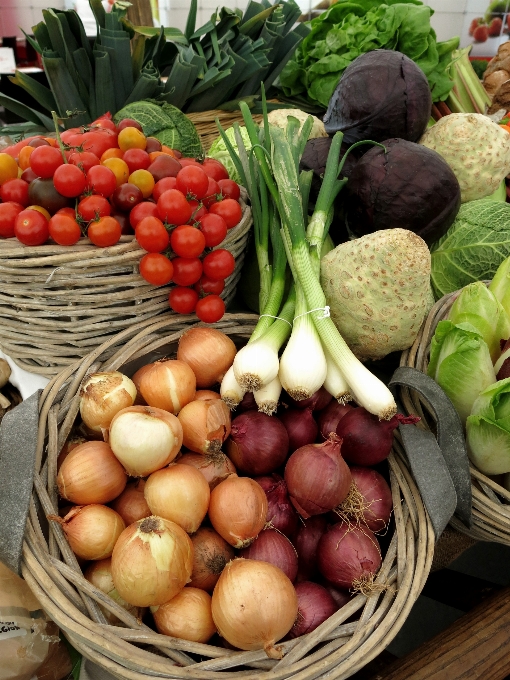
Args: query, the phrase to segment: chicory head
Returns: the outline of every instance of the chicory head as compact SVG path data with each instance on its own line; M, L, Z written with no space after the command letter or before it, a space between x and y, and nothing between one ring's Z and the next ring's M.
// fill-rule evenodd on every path
M485 389L474 402L471 415L467 419L466 427L468 450L469 457L483 474L501 474L510 472L510 378L499 381Z

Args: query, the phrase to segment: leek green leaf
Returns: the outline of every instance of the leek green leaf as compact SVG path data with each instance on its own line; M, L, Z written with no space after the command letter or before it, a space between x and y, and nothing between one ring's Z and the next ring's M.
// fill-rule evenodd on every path
M29 121L37 125L42 125L47 131L54 131L54 124L52 119L39 112L32 109L26 105L4 94L0 93L0 105L24 119L24 120Z
M48 110L56 110L57 106L51 90L35 79L24 73L16 70L15 75L8 78L12 83L22 87L29 94L39 103Z

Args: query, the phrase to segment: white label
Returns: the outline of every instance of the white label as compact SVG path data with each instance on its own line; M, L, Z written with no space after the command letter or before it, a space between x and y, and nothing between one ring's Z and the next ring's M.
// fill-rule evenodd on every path
M15 57L13 49L8 47L0 47L0 73L10 73L14 74L16 67Z
M19 625L16 621L11 619L12 620L0 620L0 642L5 639L16 637L25 636L27 635L27 629Z

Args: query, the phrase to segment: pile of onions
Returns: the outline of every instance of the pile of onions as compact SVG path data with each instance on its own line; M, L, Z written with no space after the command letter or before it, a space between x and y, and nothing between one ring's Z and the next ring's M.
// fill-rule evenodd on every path
M121 598L116 591L111 573L111 558L100 560L94 562L88 566L84 573L84 577L97 588L110 597L120 606L136 618L141 620L145 609L131 605ZM99 605L109 623L113 625L119 625L119 620L116 616L103 606Z
M274 474L271 476L256 477L255 481L261 486L265 493L268 501L267 523L273 528L278 530L292 540L297 530L299 519L297 514L289 499L286 482L278 475Z
M298 573L298 556L294 547L288 538L274 529L266 529L261 531L253 543L246 548L240 551L239 556L248 559L259 560L270 563L280 568L293 583Z
M133 524L123 531L118 539L112 554L112 576L117 592L126 602L139 607L153 606L163 604L179 593L189 580L192 571L193 557L193 547L190 539L184 530L173 522L157 517L151 516Z
M108 429L113 418L120 410L132 406L137 395L136 385L126 376L119 372L113 372L97 373L90 376L81 388L80 395L80 412L83 422L92 430L98 432Z
M206 591L212 593L213 590L226 564L233 559L235 555L234 550L214 529L205 526L199 528L191 537L194 549L193 568L189 585Z
M339 511L349 519L359 522L367 526L373 532L384 530L389 522L393 506L391 490L385 479L376 471L370 468L351 466L351 471L353 486L344 502L339 506ZM352 503L349 502L352 497Z
M351 475L348 467L340 453L340 441L337 436L333 435L322 444L313 444L302 447L291 455L286 465L284 475L291 501L298 512L305 519L314 515L328 512L340 504L347 496L351 483Z
M216 632L216 627L213 620L211 610L211 596L203 590L192 587L185 587L174 597L169 601L159 606L151 607L154 620L158 632L173 637L201 643L206 643Z
M216 329L204 327L197 327L189 330L180 337L176 359L184 362L190 366L196 377L196 385L200 388L208 388L216 383L220 383L228 369L232 366L237 351L234 343L227 335Z
M322 439L326 440L331 433L336 433L338 424L343 417L345 415L355 407L349 404L339 404L336 400L332 400L317 416L317 420L319 429Z
M330 403L333 398L331 394L323 387L319 389L308 398L298 401L294 400L290 395L286 395L283 401L293 408L302 409L309 409L313 411L320 411L326 407Z
M71 548L78 557L85 560L99 560L110 557L118 539L125 529L125 525L120 515L107 506L98 504L80 506L74 506L64 518L53 515L47 516L50 520L58 522L65 533Z
M57 476L57 484L60 495L65 499L79 505L94 504L102 504L110 502L122 493L127 483L127 477L123 467L115 456L109 445L103 442L92 441L77 445L64 459Z
M266 495L260 486L252 478L231 476L216 486L211 493L209 508L209 518L215 530L232 546L239 549L250 545L265 525L268 506Z
M131 379L135 385L137 391L137 395L135 399L134 405L147 405L147 403L141 394L140 389L140 385L141 377L151 369L154 365L154 363L150 363L143 366L135 372Z
M122 493L111 503L111 507L120 515L127 526L139 520L152 515L144 496L145 480L139 479L134 482L128 484Z
M282 652L276 645L290 630L297 616L298 605L296 592L291 582L280 569L269 563L254 560L236 559L226 565L212 595L212 616L218 632L233 646L243 650L255 650L264 649L270 658L282 658Z
M320 540L317 553L319 570L324 577L334 585L347 589L352 589L368 595L371 591L374 577L381 565L381 554L377 538L368 528L355 526L344 521L334 525L324 534Z
M338 610L338 608L335 601L329 592L321 585L308 581L304 581L297 584L295 588L298 600L298 614L296 620L289 633L288 637L292 639L311 632Z
M196 380L194 372L185 362L177 360L169 360L154 363L150 370L145 371L139 378L139 390L148 405L176 414L188 403L194 399L196 388Z
M328 592L332 597L336 604L337 609L341 608L351 600L354 595L348 591L338 588L324 579L322 583L323 586Z
M208 511L210 495L209 485L203 475L194 467L177 463L172 463L167 467L151 474L146 482L144 493L148 505L153 515L175 522L188 533L194 533L199 527Z
M281 412L278 417L285 427L287 431L289 439L289 450L292 452L303 446L314 443L316 440L318 432L318 426L313 416L311 408L299 409L292 408Z
M278 419L256 411L248 411L238 416L232 421L230 438L226 441L226 452L238 470L247 474L255 476L269 474L285 463L289 449L289 440L287 432L284 426Z
M197 453L214 453L220 451L223 443L230 434L231 426L230 409L221 399L210 399L208 400L194 400L184 406L178 414L178 418L183 430L183 445L190 450Z
M211 490L213 489L221 482L231 475L236 473L235 467L228 457L221 452L208 454L188 453L181 456L177 462L180 464L193 466L200 471L208 483Z
M304 523L300 524L294 543L298 556L298 581L306 581L315 576L317 572L317 550L320 539L327 529L327 521L324 515L318 515L308 518Z
M130 476L137 477L144 477L172 462L182 446L182 427L177 417L161 409L144 406L134 406L122 410L113 418L109 432L109 444L114 453Z

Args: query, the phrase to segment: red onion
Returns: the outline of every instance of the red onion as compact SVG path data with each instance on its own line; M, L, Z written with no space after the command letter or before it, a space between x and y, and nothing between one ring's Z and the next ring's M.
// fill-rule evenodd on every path
M292 582L295 580L298 570L298 556L294 547L287 537L281 533L273 529L266 529L261 532L250 546L239 551L239 557L267 562L272 564L280 568Z
M241 413L251 410L257 410L258 408L254 396L252 392L246 392L243 398L236 408Z
M340 504L347 496L351 483L351 475L348 467L341 455L340 450L341 440L333 433L330 438L322 444L313 444L302 447L291 455L286 465L284 475L291 501L300 515L306 519L311 516L328 512Z
M301 447L316 441L318 430L318 425L313 417L311 408L300 409L290 408L281 413L278 417L285 427L289 437L289 450L292 452Z
M324 579L321 584L328 592L332 597L336 604L336 610L340 609L352 599L353 595L349 591L338 588Z
M372 466L386 459L390 453L393 441L393 432L400 423L407 424L413 424L421 420L416 416L410 416L406 417L401 414L396 414L390 421L379 420L377 416L370 413L363 407L358 407L344 415L337 426L336 434L342 439L342 454L349 463L365 466Z
M276 529L292 540L298 528L298 516L292 505L288 496L288 492L286 482L279 475L273 474L272 476L256 477L255 480L263 489L266 495L268 502L267 522L271 524L272 528Z
M234 464L237 470L251 476L264 475L271 473L284 463L288 455L289 441L287 432L283 424L276 418L254 411L249 411L236 417L231 423L231 433L225 444L227 454Z
M321 538L318 547L318 566L322 575L333 584L342 588L352 589L369 594L374 576L381 566L381 555L379 545L376 537L368 528L355 526L344 521L332 526Z
M290 407L294 408L303 409L308 408L314 411L319 411L325 408L329 404L333 397L327 391L324 387L322 387L308 398L300 401L296 401L286 394L284 400Z
M371 468L351 466L351 472L354 491L349 493L348 497L340 507L340 510L350 517L365 524L373 532L385 529L390 518L393 505L391 490L383 476ZM354 501L349 508L349 500L352 496Z
M335 400L333 400L318 414L317 419L319 430L323 440L326 440L331 432L336 432L339 421L350 411L353 410L353 406L349 404L340 404Z
M327 522L324 515L317 515L310 518L305 522L300 524L294 543L296 549L298 554L298 581L306 581L314 577L317 571L317 549L319 542L327 527Z
M291 639L311 632L338 610L334 599L328 591L322 586L309 581L305 581L296 585L295 589L298 599L298 615L296 621L287 636Z

